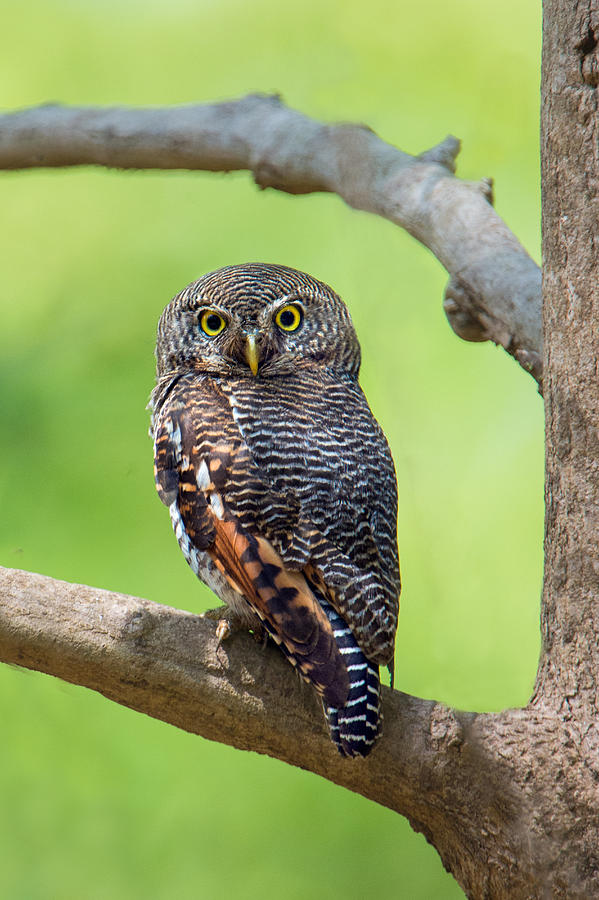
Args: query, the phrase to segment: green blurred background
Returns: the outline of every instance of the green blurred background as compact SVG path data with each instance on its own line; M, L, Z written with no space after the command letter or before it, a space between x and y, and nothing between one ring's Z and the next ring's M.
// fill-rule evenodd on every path
M337 288L351 307L363 349L362 383L390 441L399 470L403 592L397 655L397 687L468 709L494 710L527 702L539 649L538 618L542 556L542 404L533 382L499 348L462 343L450 330L440 309L446 274L430 253L389 223L352 210L328 194L296 198L257 190L246 173L228 175L67 170L1 174L2 288L0 342L0 563L129 593L199 612L215 602L186 567L153 486L146 400L152 386L154 330L160 311L172 294L205 271L233 262L273 260L306 270ZM201 740L43 675L0 667L0 895L11 900L243 897L450 898L463 896L430 847L398 816L300 770ZM305 0L301 3L169 0L110 2L51 0L16 5L3 0L0 63L1 104L6 110L53 100L73 104L174 104L236 97L251 91L281 91L287 103L319 119L363 121L407 151L419 153L452 132L464 140L458 171L462 178L495 177L497 208L537 260L539 247L538 126L540 3L527 0L430 0L426 3L344 0Z

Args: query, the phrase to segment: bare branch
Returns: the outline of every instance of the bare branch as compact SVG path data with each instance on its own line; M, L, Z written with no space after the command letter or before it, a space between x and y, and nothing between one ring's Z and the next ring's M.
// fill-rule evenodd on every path
M49 105L0 116L0 168L13 169L48 166L98 165L122 168L183 169L216 171L251 170L258 186L298 194L320 191L337 193L351 207L380 215L405 229L433 252L452 276L448 319L464 339L488 339L502 345L540 382L542 347L540 270L492 207L491 182L487 179L474 183L461 181L452 175L460 142L451 137L415 158L388 144L362 124L321 124L285 106L277 96L250 95L239 100L215 104L160 108L67 108ZM460 328L460 321L478 322L474 328Z
M470 896L536 896L535 892L521 893L522 887L537 884L547 857L563 844L559 830L551 825L558 812L554 791L544 789L565 763L557 750L566 740L560 715L542 705L490 715L458 712L443 705L383 689L385 724L381 740L367 759L348 761L339 756L325 731L323 714L314 692L302 684L275 647L261 648L248 634L238 634L218 648L213 621L126 595L68 583L17 570L0 568L0 661L38 670L97 691L111 700L210 739L264 753L313 772L407 816L414 828L425 833ZM572 752L568 779L579 775L581 746L570 741ZM493 856L486 856L488 866L479 865L487 834L493 834ZM588 827L596 827L596 815L589 818Z
M0 661L41 671L92 689L121 704L210 739L267 754L314 771L391 806L395 797L382 784L365 786L362 763L350 764L338 755L326 731L323 713L314 691L305 686L273 646L263 648L247 633L238 633L219 646L215 636L215 623L210 619L126 595L65 582L18 570L0 568ZM383 743L389 754L394 744L403 745L405 764L420 765L418 745L427 729L434 704L385 690L385 711L389 718ZM394 724L401 719L409 732L402 738ZM386 755L379 746L371 756L381 764Z

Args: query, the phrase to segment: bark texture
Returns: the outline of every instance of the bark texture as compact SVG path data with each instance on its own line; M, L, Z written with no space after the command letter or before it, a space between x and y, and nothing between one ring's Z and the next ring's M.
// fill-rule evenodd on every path
M238 634L219 648L213 621L137 598L60 581L18 570L0 569L0 660L44 672L90 688L119 703L215 741L267 754L311 771L402 814L436 847L446 865L472 897L521 897L538 895L517 890L522 883L537 884L539 863L550 851L542 835L530 831L531 818L536 814L535 798L525 786L532 729L544 765L558 748L551 711L509 711L499 714L478 714L449 709L444 705L383 688L384 735L367 759L345 760L338 755L326 730L322 710L314 692L304 686L276 648L262 648L247 634Z
M336 193L352 207L379 215L404 228L433 252L451 275L444 306L449 321L456 333L466 340L491 340L502 346L540 383L542 371L541 278L539 269L492 207L491 181L463 182L453 176L460 142L451 137L416 158L382 141L366 125L321 123L285 106L277 96L251 95L239 100L216 104L147 109L115 108L68 108L51 105L0 115L0 169L93 164L121 168L180 168L215 171L250 170L258 186L298 194L320 191Z
M596 0L546 0L543 45L542 139L544 324L546 339L546 497L545 572L542 620L543 653L535 693L535 705L553 709L561 737L560 748L544 775L553 785L554 803L546 802L547 828L554 845L554 883L561 878L572 896L599 897L599 743L597 686L599 667L599 250L599 166L598 75L599 7Z
M599 130L597 105L599 16L596 0L545 0L542 147L547 452L545 570L541 617L543 643L535 692L527 708L486 715L462 712L396 692L384 691L385 732L381 741L367 760L342 761L327 738L316 698L302 687L281 657L240 634L224 647L217 648L212 622L144 601L12 570L0 570L0 659L53 674L94 689L116 701L212 739L263 752L315 772L407 816L434 846L470 898L587 898L599 896L599 742L597 689L599 616L599 240ZM414 178L416 163L404 160L365 129L315 125L305 157L283 156L274 174L263 163L276 157L263 154L253 169L266 182L281 187L287 169L290 177L285 188L335 190L348 179L352 186L344 198L363 209L391 202L386 189L447 198L448 170L429 160L425 187ZM349 137L355 144L354 162L380 153L378 176L365 181L344 168L337 155ZM327 177L307 179L306 170L328 158ZM451 210L432 229L453 230ZM527 318L524 307L513 306L511 315ZM483 257L491 251L483 236ZM451 290L462 290L458 279Z

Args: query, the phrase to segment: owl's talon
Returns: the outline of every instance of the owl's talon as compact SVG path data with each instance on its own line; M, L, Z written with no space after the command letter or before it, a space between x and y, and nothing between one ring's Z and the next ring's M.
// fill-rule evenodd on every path
M236 633L242 631L246 632L250 630L248 625L248 621L238 614L226 604L222 606L214 609L208 610L201 614L201 618L209 619L216 622L216 633L217 641L219 645ZM262 640L263 629L259 626L251 626L255 637L258 628L258 640Z
M216 636L219 645L237 631L243 630L243 624L239 618L235 616L232 610L226 604L222 606L214 609L208 610L201 614L201 618L206 618L216 622Z
M228 638L230 637L232 632L230 622L226 619L221 618L218 622L216 632L217 644L219 645Z

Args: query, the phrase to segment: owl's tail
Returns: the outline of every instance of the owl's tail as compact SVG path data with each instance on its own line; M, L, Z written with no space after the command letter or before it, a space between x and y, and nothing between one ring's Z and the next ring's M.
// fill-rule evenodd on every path
M319 601L331 624L335 638L348 670L350 685L347 701L343 707L338 708L324 705L332 739L341 755L347 757L366 756L371 750L379 734L382 717L380 706L380 686L378 666L368 661L359 647L351 630L336 610L319 595Z

